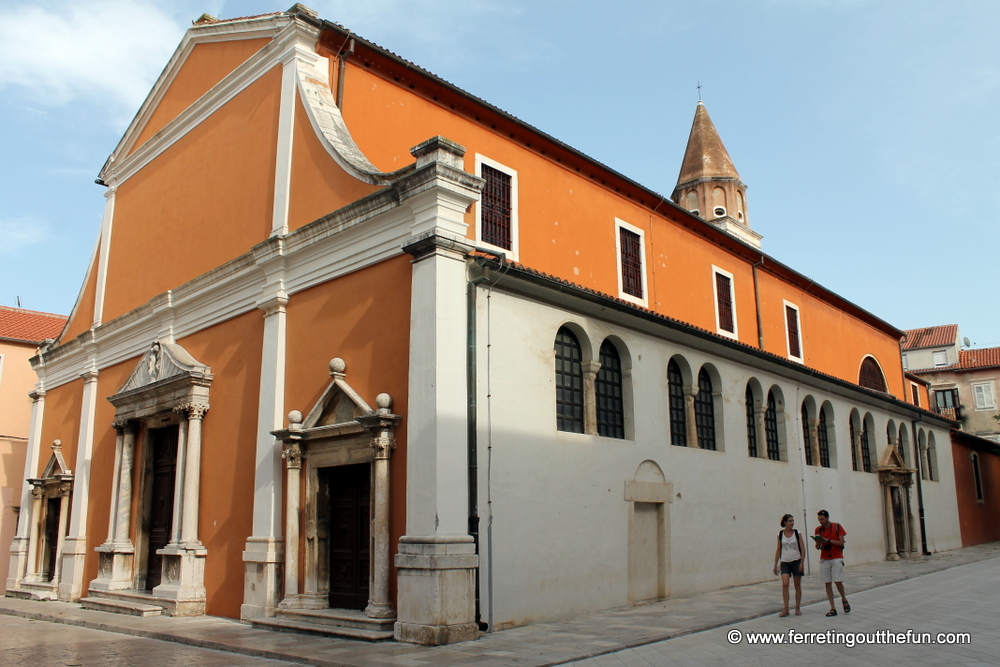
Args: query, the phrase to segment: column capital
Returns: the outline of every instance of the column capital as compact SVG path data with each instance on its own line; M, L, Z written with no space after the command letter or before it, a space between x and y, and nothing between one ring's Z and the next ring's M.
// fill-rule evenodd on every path
M39 388L29 392L28 396L32 399L33 402L37 402L44 401L44 398L47 392L44 388Z
M115 419L112 423L112 427L118 435L123 435L126 433L130 433L134 434L136 430L136 425L133 421L125 419Z
M31 494L34 500L41 500L44 496L44 491L43 480L37 479L28 480L32 487Z
M206 403L185 403L174 408L174 411L180 414L190 420L201 420L210 408L210 405Z
M473 246L469 244L466 240L439 233L434 229L410 238L403 247L403 251L413 256L415 262L435 254L451 257L457 259L463 259L473 250Z
M79 377L84 380L85 384L96 382L100 373L100 372L95 366L81 373Z
M302 462L304 454L303 453L300 445L296 442L294 443L286 444L281 457L286 460L286 467L289 469L301 469Z
M289 301L288 295L282 289L276 293L269 295L258 300L256 304L258 309L263 310L265 318L278 314L284 314L286 311L286 307Z
M62 482L59 487L59 493L60 497L67 497L71 494L72 490L72 482Z
M591 361L587 361L581 362L581 366L582 370L585 375L591 375L595 377L599 372L601 368L601 365L599 361L589 360Z

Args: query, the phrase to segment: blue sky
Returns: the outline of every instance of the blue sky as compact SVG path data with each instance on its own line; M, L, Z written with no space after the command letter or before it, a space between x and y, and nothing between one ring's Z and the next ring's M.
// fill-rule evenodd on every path
M669 195L675 183L701 83L704 101L748 189L749 222L762 235L765 252L902 329L955 322L976 346L1000 345L1000 304L997 297L1000 240L1000 3L995 0L714 0L605 3L586 0L369 0L346 2L312 0L312 8L657 191ZM204 12L224 18L288 9L289 2L79 0L0 4L0 304L66 314L72 309L96 241L104 201L102 188L92 182L192 20Z

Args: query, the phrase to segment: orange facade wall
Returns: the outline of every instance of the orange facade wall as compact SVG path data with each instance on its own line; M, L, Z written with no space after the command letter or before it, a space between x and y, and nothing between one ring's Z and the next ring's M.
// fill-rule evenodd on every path
M288 411L296 409L307 415L330 383L328 364L332 358L341 357L346 363L346 380L368 404L374 407L376 395L385 392L393 398L392 411L397 414L407 415L407 403L411 268L409 256L401 256L298 293L290 298L287 308L287 349L295 353L288 355L285 402ZM395 545L405 530L406 472L406 419L396 430L397 445L390 462L390 544ZM395 596L395 570L390 576L391 595Z
M243 600L244 566L242 554L247 538L252 534L257 422L263 334L263 311L252 311L177 341L196 359L210 366L214 377L210 397L210 409L203 420L199 537L208 550L205 568L205 583L207 598L206 614L238 618Z
M296 96L296 104L292 161L292 173L288 219L289 229L294 230L303 226L376 191L378 187L363 182L346 173L333 159L323 145L312 127L306 111L300 99Z
M281 69L275 67L119 187L116 197L111 254L108 267L104 322L130 311L157 295L178 286L249 251L252 246L266 239L270 233L273 213L273 192ZM170 262L160 261L160 249L169 249Z
M146 124L142 129L130 152L134 151L164 127L247 59L270 42L269 38L223 41L195 45L154 110Z
M41 474L51 457L50 447L57 438L62 442L61 449L67 465L72 470L76 470L76 457L80 418L83 401L83 379L78 379L47 390L45 401L37 475Z
M369 158L382 170L395 170L412 161L408 149L431 136L442 134L466 147L465 168L472 173L477 152L518 172L519 261L529 267L617 297L618 291L614 219L618 218L643 230L645 236L647 297L650 309L716 332L712 264L733 273L739 341L757 347L757 327L752 262L703 237L692 227L698 224L663 202L640 202L624 194L625 185L592 167L556 162L555 157L540 154L545 144L522 129L522 136L511 137L457 113L355 63L349 60L345 80L344 116L353 137ZM786 358L783 299L800 306L805 364L855 384L863 357L871 353L881 365L891 394L904 397L897 340L764 269L760 271L761 312L766 350ZM474 237L475 213L471 208L466 220Z
M72 314L59 338L60 342L66 342L89 330L93 324L96 298L99 248L89 268L82 291L79 295Z
M990 542L1000 541L1000 523L997 519L1000 514L1000 455L991 452L977 451L983 487L983 501L978 501L971 456L975 450L968 446L959 442L953 437L952 448L955 476L956 493L963 546L969 546Z

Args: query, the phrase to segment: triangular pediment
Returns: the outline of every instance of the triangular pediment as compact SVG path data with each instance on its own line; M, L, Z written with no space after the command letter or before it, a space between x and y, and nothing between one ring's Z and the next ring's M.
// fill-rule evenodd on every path
M347 382L343 371L345 367L343 360L335 359L330 362L332 380L319 400L309 413L302 425L305 429L324 426L330 426L354 422L361 416L373 413L373 410Z
M57 440L51 447L53 453L50 457L48 462L41 475L41 479L52 479L59 475L66 475L72 473L67 467L64 457L61 451L61 442Z
M138 390L165 380L183 377L202 379L211 378L211 369L193 358L183 347L175 343L156 341L145 352L128 380L116 394L116 396Z
M877 467L879 470L894 469L899 469L903 471L910 470L901 456L897 445L893 444L888 446L883 452Z

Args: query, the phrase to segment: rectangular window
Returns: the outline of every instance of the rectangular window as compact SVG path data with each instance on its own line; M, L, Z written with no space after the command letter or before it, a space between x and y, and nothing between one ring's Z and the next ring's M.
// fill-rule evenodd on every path
M975 410L981 410L996 409L995 395L993 389L993 382L973 383L972 387L975 405Z
M920 407L920 397L918 385L914 383L911 383L911 389L912 403L918 407Z
M904 352L904 354L902 354L902 361L903 369L905 370L909 370L908 367L908 363L907 356Z
M510 259L517 259L518 232L517 223L518 218L517 203L518 198L517 179L517 172L484 156L476 154L476 172L485 182L477 210L476 223L476 237L481 245L501 251Z
M716 316L717 332L733 338L737 338L737 327L734 302L733 283L733 275L713 265L714 282L713 287L716 304Z
M932 352L933 364L936 367L940 367L947 366L948 362L947 351L941 350L937 351Z
M799 308L795 305L787 301L784 301L787 353L789 358L803 363L803 357L801 341L801 333L799 313Z
M645 294L644 251L644 235L642 230L622 221L616 219L616 241L618 256L619 297L643 306L647 305Z

